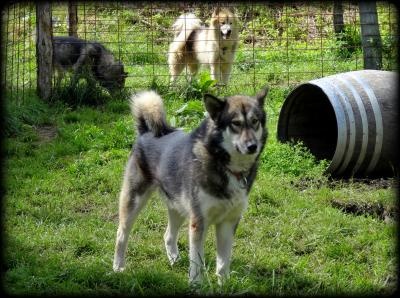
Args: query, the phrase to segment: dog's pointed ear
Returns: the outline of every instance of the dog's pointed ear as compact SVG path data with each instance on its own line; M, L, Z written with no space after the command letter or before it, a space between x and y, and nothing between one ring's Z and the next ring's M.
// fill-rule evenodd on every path
M205 107L211 118L211 119L215 121L218 117L218 116L222 111L226 104L226 101L210 94L205 94L204 97L204 101Z
M219 6L217 6L214 10L212 14L212 17L216 17L219 13L221 11L221 7Z
M259 91L255 97L259 104L259 106L263 107L265 102L265 99L268 93L269 89L267 86L265 87L260 91Z

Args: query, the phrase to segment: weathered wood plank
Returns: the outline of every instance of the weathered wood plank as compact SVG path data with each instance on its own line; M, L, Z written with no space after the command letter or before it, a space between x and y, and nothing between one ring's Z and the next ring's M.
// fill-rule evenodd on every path
M361 28L362 41L363 53L364 65L364 69L375 69L380 70L382 67L382 43L379 28L377 10L375 1L359 1L359 9Z
M50 98L52 90L52 81L53 59L52 33L51 4L47 2L37 2L36 6L37 24L37 39L36 43L37 63L37 93L42 99L47 100Z
M69 26L68 30L69 32L69 36L78 37L77 29L78 19L77 7L77 3L73 1L69 1L68 4L68 14Z
M333 21L335 34L337 35L344 32L344 26L343 9L343 5L342 1L334 1L333 8Z

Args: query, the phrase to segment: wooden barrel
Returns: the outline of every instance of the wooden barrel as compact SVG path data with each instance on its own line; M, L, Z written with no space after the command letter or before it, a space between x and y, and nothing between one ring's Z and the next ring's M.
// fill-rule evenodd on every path
M279 117L277 134L278 140L283 142L292 141L296 142L301 141L317 158L331 160L327 171L334 176L388 176L396 174L398 162L398 113L398 74L394 72L373 70L362 70L337 74L310 81L295 88L287 97L282 107Z

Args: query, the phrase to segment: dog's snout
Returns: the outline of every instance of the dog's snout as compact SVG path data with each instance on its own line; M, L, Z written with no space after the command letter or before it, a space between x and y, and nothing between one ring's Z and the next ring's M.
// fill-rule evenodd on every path
M247 145L247 150L248 154L252 154L256 152L257 148L257 144L255 143L250 143L248 144Z
M229 27L231 26L226 24L222 26L221 29L221 35L225 38L230 36L232 31L231 27Z

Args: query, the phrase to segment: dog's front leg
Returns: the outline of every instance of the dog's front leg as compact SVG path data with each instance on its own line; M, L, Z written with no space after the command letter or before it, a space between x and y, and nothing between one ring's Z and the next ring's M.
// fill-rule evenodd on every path
M223 63L222 62L221 69L222 83L226 85L227 85L228 82L230 77L232 67L232 63L225 63L227 62Z
M190 220L189 235L189 256L190 260L189 277L189 281L192 285L200 283L202 280L202 272L204 265L204 242L206 231L206 227L204 222L201 218L193 216Z
M91 65L93 63L90 63L96 53L96 49L92 46L94 45L87 44L81 52L78 58L72 67L74 72L81 72L81 69L83 65L87 64Z
M232 248L234 236L235 231L239 222L240 218L236 220L223 222L216 225L217 262L216 265L216 274L218 278L218 284L220 285L228 278L229 278L231 257L232 253Z
M56 86L54 87L59 88L61 85L62 80L65 75L65 72L60 68L56 68L55 72L56 82Z
M221 60L218 56L217 53L212 53L212 57L210 57L210 63L209 61L210 69L210 75L212 80L216 80L218 83L221 79Z
M219 62L215 63L211 63L210 68L210 73L211 79L216 81L219 82L221 81L221 75L220 66Z

